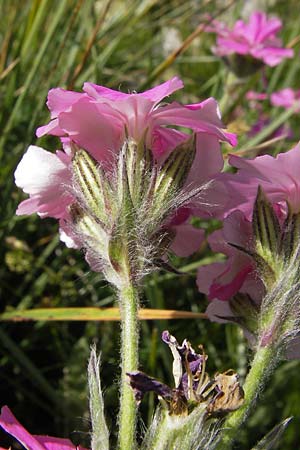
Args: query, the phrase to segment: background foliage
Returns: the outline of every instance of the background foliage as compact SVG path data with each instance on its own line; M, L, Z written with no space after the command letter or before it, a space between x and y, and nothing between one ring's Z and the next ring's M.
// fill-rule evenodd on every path
M232 24L248 8L266 9L282 18L284 23L283 40L299 53L300 23L296 14L298 1L254 1L190 0L186 1L128 0L95 1L91 0L0 0L0 130L0 243L1 311L26 308L76 306L113 306L115 295L99 275L90 271L81 254L66 248L59 242L56 223L50 219L41 220L37 217L15 217L15 209L23 194L14 185L13 173L18 162L29 144L36 143L48 149L56 149L57 139L50 137L35 140L35 129L49 119L45 103L48 89L58 86L79 91L85 80L124 91L141 90L176 75L184 80L186 89L173 96L183 103L191 103L212 96L220 100L224 118L230 129L240 134L237 153L252 156L262 152L276 153L290 148L299 138L299 117L265 105L265 112L270 120L269 128L249 139L248 132L257 119L257 111L251 108L244 95L250 87L258 91L262 89L262 77L256 75L236 86L238 94L232 99L228 90L228 71L226 65L210 51L215 37L198 29L208 12ZM2 323L0 331L0 396L2 405L8 404L20 421L34 433L70 437L74 442L89 446L86 380L85 369L91 343L95 340L102 353L102 376L110 430L116 429L119 329L115 322L25 322L19 323ZM209 355L209 372L234 368L243 376L247 370L248 351L240 331L233 325L223 326L203 320L143 321L141 325L141 369L167 382L171 382L171 356L160 340L161 330L168 329L180 340L186 337L195 345L203 343ZM283 449L299 448L300 393L297 360L283 364L271 381L266 394L241 434L237 448L247 449L280 420L293 414L294 420L285 433ZM207 301L197 290L195 282L196 266L218 258L205 246L189 260L173 259L178 269L192 263L187 274L180 276L159 272L146 279L142 305L147 307L205 311ZM284 87L299 87L300 62L297 56L274 68L265 68L264 75L269 93ZM291 142L281 141L260 148L261 143L271 138L272 132L287 119L294 132ZM155 405L152 396L142 405L141 414L145 425L149 421ZM1 434L0 445L20 448L18 444ZM209 233L218 224L203 223ZM225 157L229 149L224 148Z

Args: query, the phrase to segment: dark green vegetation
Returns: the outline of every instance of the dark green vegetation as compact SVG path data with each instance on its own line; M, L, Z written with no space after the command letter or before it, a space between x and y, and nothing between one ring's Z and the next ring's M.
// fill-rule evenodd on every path
M257 112L249 107L244 94L251 88L258 91L262 89L262 80L257 75L235 87L235 97L226 92L225 85L228 75L226 65L213 55L210 49L214 42L214 35L200 33L182 53L170 60L165 59L203 22L205 13L215 14L227 4L223 1L163 1L23 0L0 0L0 221L0 284L1 310L47 307L88 306L113 306L114 294L98 274L92 273L80 253L66 248L58 239L56 222L51 219L42 220L37 217L15 217L15 208L23 196L14 184L13 173L18 162L29 144L35 143L48 149L55 149L58 142L55 138L35 139L35 129L49 119L45 103L48 90L57 86L79 90L85 80L125 91L149 87L175 75L183 79L186 89L175 96L181 103L191 103L212 96L221 101L224 118L240 136L238 150L247 155L257 155L257 145L267 140L276 128L287 121L289 113L265 107L265 112L271 120L270 125L250 141L246 134L257 117ZM89 446L89 424L85 373L90 344L95 340L102 353L102 384L104 388L108 422L112 431L116 428L115 418L117 405L119 329L115 322L29 323L0 324L0 405L7 404L23 424L33 433L70 437L74 442ZM203 343L209 356L208 367L210 373L235 368L242 376L246 373L248 351L240 331L233 325L223 326L202 320L144 321L141 325L141 370L171 384L171 357L167 348L160 342L160 333L166 328L180 340L186 337L195 345ZM285 417L293 415L294 419L284 434L282 448L293 450L299 447L300 436L299 431L300 409L299 362L284 363L270 382L266 394L240 435L240 449L250 449L259 438ZM146 279L143 300L145 307L205 311L206 299L197 291L193 269L189 274L180 277L160 272ZM283 41L294 45L296 57L283 63L276 68L265 70L269 92L286 87L299 88L299 45L300 25L297 12L298 1L291 0L287 3L280 0L267 11L279 15L284 22ZM211 262L216 256L211 254L208 248L202 248L191 260L173 260L179 269L190 263L198 264ZM221 16L231 23L239 16L244 2L237 1ZM145 424L151 419L155 400L149 395L141 408ZM292 142L279 141L266 149L273 153L292 147ZM294 131L293 141L299 140L299 115L295 115L288 120ZM8 446L13 442L1 434L0 445ZM218 225L205 222L208 231Z

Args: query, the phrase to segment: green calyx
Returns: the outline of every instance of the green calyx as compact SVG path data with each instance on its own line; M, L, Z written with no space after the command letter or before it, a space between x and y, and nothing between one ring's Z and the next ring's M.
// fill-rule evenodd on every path
M76 201L71 208L72 225L83 247L101 261L104 272L114 272L117 280L122 275L137 280L145 270L147 265L154 265L167 250L174 236L165 226L166 219L171 218L177 208L191 200L195 192L184 192L184 187L195 156L195 138L193 135L190 139L176 147L163 163L154 159L152 153L142 141L138 143L131 139L125 141L120 151L116 162L111 164L111 169L105 171L89 153L82 149L75 149L73 160L73 184Z

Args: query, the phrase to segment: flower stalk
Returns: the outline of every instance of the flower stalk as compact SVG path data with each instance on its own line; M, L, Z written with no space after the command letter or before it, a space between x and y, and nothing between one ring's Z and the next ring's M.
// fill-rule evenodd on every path
M233 440L237 434L237 432L240 427L245 421L251 410L253 408L260 393L264 387L269 377L275 369L279 360L274 357L274 349L271 347L260 347L255 354L250 370L248 374L243 388L245 395L244 402L240 408L233 412L226 420L223 425L224 432L217 448L217 450L227 450L231 449L231 445Z
M138 366L138 346L139 338L137 314L138 312L139 296L137 287L130 280L119 289L119 300L121 315L121 383L119 423L119 450L135 449L136 409L136 404L132 390L129 385L126 373L137 370Z

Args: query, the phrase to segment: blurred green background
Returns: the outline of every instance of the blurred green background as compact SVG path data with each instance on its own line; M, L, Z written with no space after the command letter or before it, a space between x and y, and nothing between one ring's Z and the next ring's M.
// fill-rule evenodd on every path
M113 306L115 301L113 292L99 274L92 273L80 253L66 248L58 240L56 220L15 216L16 206L24 196L14 185L13 171L29 144L37 144L48 149L55 149L59 142L55 137L35 138L35 129L48 121L49 115L45 103L48 89L58 86L79 91L85 80L125 91L145 89L176 75L183 79L186 89L173 96L182 103L196 102L212 96L221 101L224 120L239 136L239 146L234 150L246 155L255 155L259 151L277 152L289 149L299 138L299 115L288 116L285 111L264 106L264 113L269 119L269 127L249 140L248 132L258 119L256 108L251 108L244 95L250 88L260 91L266 81L269 93L284 87L300 88L299 34L298 1L257 1L177 0L100 1L84 0L0 0L0 209L0 285L1 311L42 307L95 306ZM105 393L107 419L114 439L118 399L119 351L119 328L115 322L39 322L2 323L0 330L0 405L8 404L19 420L33 433L69 437L76 444L89 445L89 422L86 386L86 368L90 344L95 341L102 354L102 381ZM228 104L228 67L210 51L215 39L213 34L200 33L182 49L183 42L204 22L206 14L213 14L230 24L251 9L263 9L282 18L284 25L282 36L284 43L294 47L296 56L274 68L268 68L235 86L237 94ZM160 340L161 330L168 329L179 341L187 337L194 345L203 344L209 356L208 369L211 373L234 368L244 377L250 353L237 326L215 324L204 320L143 321L141 325L140 369L167 382L172 383L171 356L168 349ZM260 437L283 419L291 415L295 417L284 434L280 449L300 449L300 393L298 361L290 361L282 365L271 380L266 393L240 434L236 449L250 449ZM193 269L183 276L158 272L146 279L142 302L145 307L198 311L205 311L207 301L197 290L195 279L197 265L213 261L217 257L205 246L189 260L174 258L173 262L179 269L193 262ZM274 130L287 121L294 134L289 142L282 140L261 149L256 146L271 138ZM154 397L148 396L141 408L140 432L150 419L155 405ZM17 449L22 447L1 432L0 445ZM201 224L210 232L217 224L205 222ZM181 48L173 58L167 57ZM224 155L231 150L224 147Z

